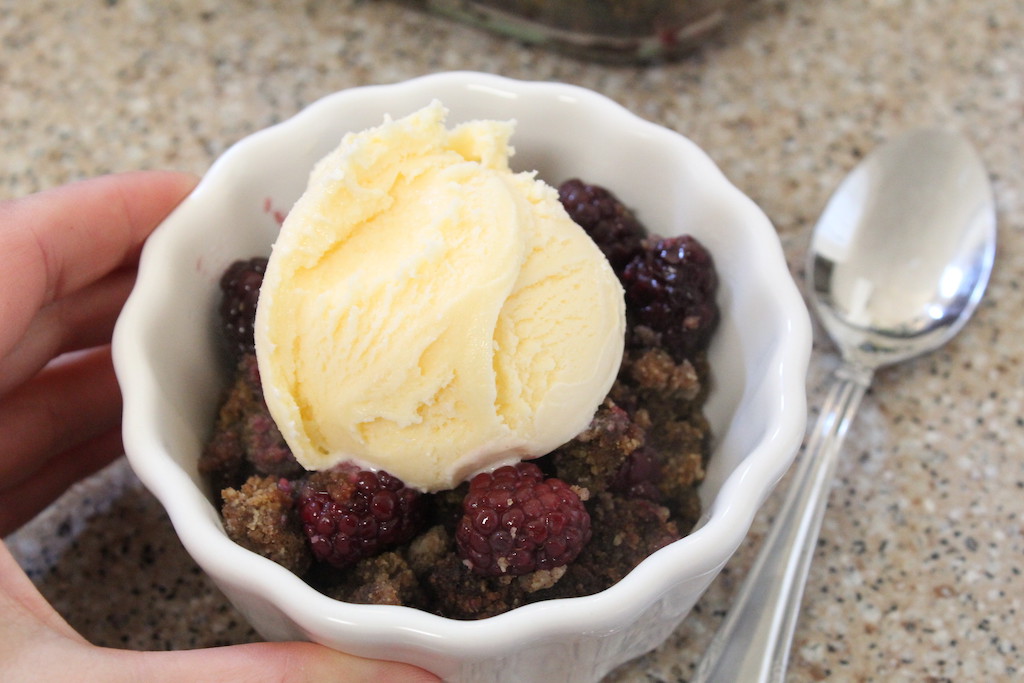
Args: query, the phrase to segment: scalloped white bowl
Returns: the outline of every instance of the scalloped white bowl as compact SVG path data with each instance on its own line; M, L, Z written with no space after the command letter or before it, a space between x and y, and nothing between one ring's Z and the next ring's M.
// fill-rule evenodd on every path
M124 445L133 470L165 507L185 548L262 636L270 640L307 639L358 655L411 662L452 681L591 681L660 644L680 622L745 537L758 508L790 464L803 436L806 414L805 375L812 341L808 313L787 269L777 235L765 215L724 177L707 155L681 135L641 119L602 95L567 84L517 81L486 74L458 72L428 76L397 84L354 88L324 98L287 121L241 140L216 161L199 185L154 233L143 250L138 282L118 322L114 337L114 362L124 396ZM635 210L653 233L692 233L710 247L719 270L722 323L710 351L714 385L705 410L714 430L714 452L700 493L706 512L694 533L654 553L614 587L593 596L541 602L476 622L451 620L406 607L347 604L327 598L278 565L229 541L196 463L211 429L219 395L227 380L215 333L219 275L233 259L269 252L282 216L303 190L312 164L337 144L343 133L379 124L386 113L398 118L438 98L451 109L449 124L472 118L516 119L514 168L537 171L553 185L575 175L609 187Z

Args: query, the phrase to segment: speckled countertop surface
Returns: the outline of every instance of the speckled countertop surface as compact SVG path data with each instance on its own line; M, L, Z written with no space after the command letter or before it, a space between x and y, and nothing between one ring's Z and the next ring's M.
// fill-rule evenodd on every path
M289 116L323 94L359 84L392 82L440 70L469 69L576 83L607 94L641 115L688 135L710 153L731 180L760 205L776 225L795 275L800 278L807 234L830 192L861 155L892 134L922 123L966 130L989 168L998 203L1000 243L990 292L965 332L939 353L880 373L850 433L811 575L792 658L791 681L1010 680L1024 674L1024 456L1024 316L1020 274L1024 272L1024 0L765 0L748 3L727 31L681 62L638 68L602 66L533 49L389 2L295 0L238 2L109 0L20 2L0 0L0 198L13 197L86 176L136 168L177 168L202 173L216 156L239 137ZM185 648L251 640L256 636L185 554L159 506L121 461L75 489L7 542L40 588L72 625L97 644L135 648ZM662 648L615 671L609 681L686 681L747 569L778 501L774 496L759 516L745 545L683 624ZM819 405L833 350L819 335L808 382L812 411Z

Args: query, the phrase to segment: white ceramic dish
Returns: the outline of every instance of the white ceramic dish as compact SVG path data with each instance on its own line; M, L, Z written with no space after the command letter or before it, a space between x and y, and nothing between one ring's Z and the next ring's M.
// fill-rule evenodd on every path
M757 509L789 465L803 435L806 414L804 385L811 338L808 314L787 269L776 233L765 215L724 177L707 155L685 137L638 118L602 95L564 84L516 81L478 73L445 73L393 85L356 88L326 97L287 121L238 142L215 163L201 183L153 235L143 251L138 282L117 324L113 356L125 398L124 441L131 467L165 507L186 549L267 640L307 639L359 655L410 662L456 681L590 681L660 644L680 622L744 538ZM218 277L233 259L269 252L281 218L304 188L310 167L348 132L379 124L385 113L402 117L435 98L451 109L450 123L472 118L517 119L515 168L536 170L552 184L577 175L615 190L653 231L668 234L692 232L710 248L720 273L723 320L710 352L715 386L705 410L716 434L713 457L701 492L706 514L693 534L654 553L616 586L594 596L536 603L476 623L450 620L405 607L345 604L322 596L285 569L229 541L196 466L200 450L211 429L218 396L227 378L214 333Z

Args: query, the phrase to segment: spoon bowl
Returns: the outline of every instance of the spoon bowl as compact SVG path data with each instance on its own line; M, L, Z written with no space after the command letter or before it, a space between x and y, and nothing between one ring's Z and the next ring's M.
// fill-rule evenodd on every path
M994 203L986 172L970 144L959 133L923 128L889 142L863 161L842 183L828 203L814 231L808 257L808 285L813 305L824 327L847 361L873 367L902 361L941 346L962 328L981 299L993 264L995 241Z
M926 129L911 132L887 143L865 158L836 189L814 230L808 254L807 279L813 307L842 356L818 420L801 455L780 512L726 618L699 664L694 681L783 682L806 579L825 510L840 448L851 421L876 369L939 348L961 329L976 308L987 285L994 261L996 234L994 201L986 170L968 141L957 133Z

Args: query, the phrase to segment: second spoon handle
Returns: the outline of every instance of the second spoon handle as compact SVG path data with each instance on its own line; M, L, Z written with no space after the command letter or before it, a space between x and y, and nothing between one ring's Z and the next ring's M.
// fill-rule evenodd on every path
M836 371L820 415L795 471L787 495L757 558L697 669L693 682L730 683L737 680L746 683L780 682L784 680L790 648L806 580L824 515L840 449L850 423L871 381L873 371L844 362Z

